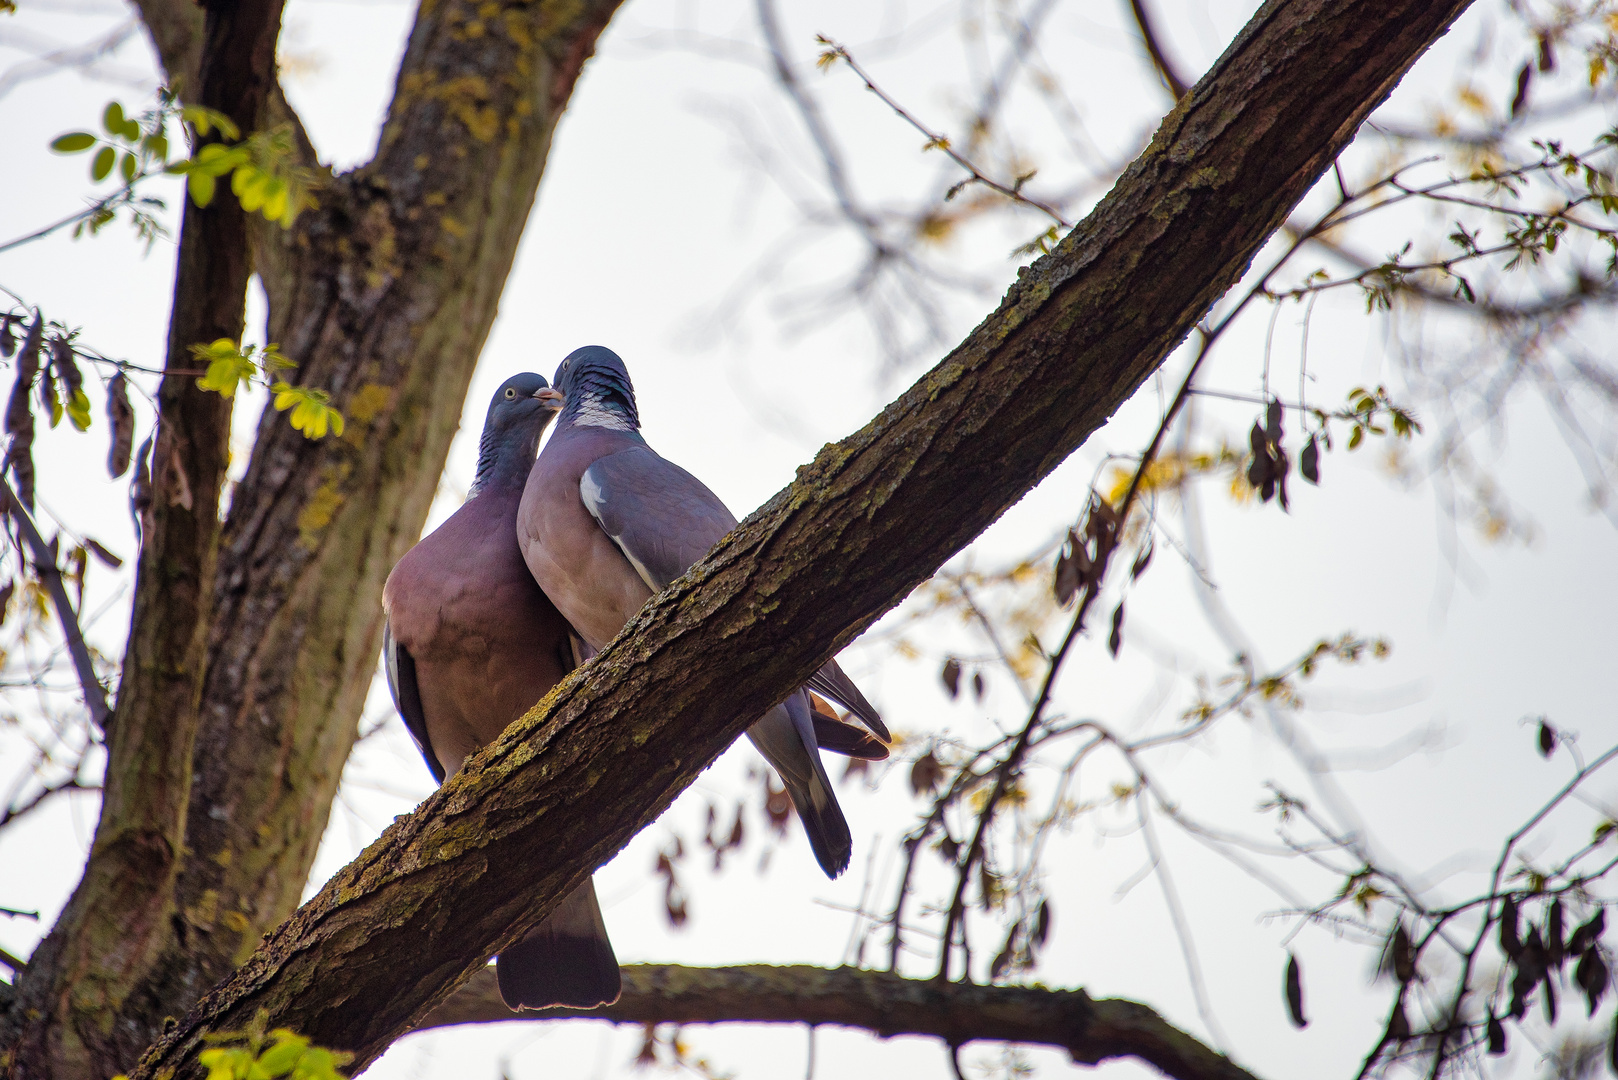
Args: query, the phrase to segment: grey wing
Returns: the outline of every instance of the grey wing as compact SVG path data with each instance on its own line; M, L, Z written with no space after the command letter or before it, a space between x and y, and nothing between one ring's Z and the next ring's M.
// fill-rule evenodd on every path
M416 675L415 662L407 649L394 638L390 625L385 623L383 649L386 674L390 692L396 707L438 784L444 781L446 773L433 750L428 735Z
M638 447L597 459L581 476L580 493L585 507L632 564L639 575L655 593L682 575L736 525L736 518L701 481L648 448Z

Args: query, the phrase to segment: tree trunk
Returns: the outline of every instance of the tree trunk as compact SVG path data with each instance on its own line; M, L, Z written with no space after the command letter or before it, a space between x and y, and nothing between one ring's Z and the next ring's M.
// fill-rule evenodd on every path
M1101 205L1051 254L1033 265L967 340L860 432L825 451L686 576L651 602L616 641L331 881L146 1055L136 1076L194 1076L202 1036L264 1017L369 1062L653 819L755 717L894 604L1055 467L1129 397L1245 266L1411 64L1467 4L1463 0L1276 0L1264 6L1207 76L1183 99ZM367 606L392 556L408 542L395 523L409 518L389 472L441 462L384 420L434 405L434 375L459 394L466 384L425 370L345 364L338 357L375 356L390 335L448 342L445 326L405 307L400 326L343 317L392 279L381 252L423 227L388 209L390 193L414 201L434 186L379 186L354 219L362 258L380 277L330 280L318 303L300 286L285 339L323 344L303 373L335 387L359 422L330 460L298 458L289 432L265 426L255 458L257 486L244 485L221 558L221 625L230 628L210 646L208 722L252 740L247 724L267 722L286 742L264 741L259 752L314 758L298 739L325 731L320 710L354 700L341 676L364 677L373 665L375 615L320 590L358 579ZM199 803L224 812L218 834L202 833L199 851L237 852L240 803ZM403 74L401 101L431 94ZM335 782L289 768L285 783ZM454 252L460 225L438 236ZM260 693L284 707L262 713Z
M355 731L379 652L382 581L421 531L560 118L583 66L619 0L507 7L490 17L474 2L424 3L411 36L376 160L320 190L320 204L284 233L259 224L253 252L271 304L269 335L298 366L290 380L328 390L348 421L344 436L309 442L273 410L263 416L251 462L221 530L218 510L227 452L229 402L182 375L164 378L158 456L158 497L142 557L97 839L84 876L64 916L19 980L18 1006L0 1024L15 1077L104 1077L129 1066L164 1026L234 968L298 904ZM201 70L197 101L223 108L247 130L285 120L307 144L272 79L227 105L209 80L272 72L278 0L212 7L199 60L184 5L147 0L142 11L169 71ZM190 344L240 336L249 258L246 217L224 191L206 212L187 205L168 366L191 368ZM183 475L189 504L176 494Z

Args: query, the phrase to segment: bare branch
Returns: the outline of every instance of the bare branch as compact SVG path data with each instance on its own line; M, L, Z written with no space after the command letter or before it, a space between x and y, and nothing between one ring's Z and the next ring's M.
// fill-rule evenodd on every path
M954 1048L977 1040L1053 1046L1067 1051L1075 1062L1092 1065L1114 1057L1138 1057L1177 1080L1253 1080L1252 1074L1170 1024L1145 1005L1121 999L1092 1000L1084 991L1011 986L984 986L907 979L891 973L857 969L759 965L709 969L667 965L634 965L623 967L623 992L617 1004L599 1009L513 1013L501 1003L492 969L484 968L416 1026L418 1031L465 1023L593 1018L624 1024L751 1022L825 1024L865 1030L884 1038L900 1035L933 1036Z
M36 572L50 594L88 711L94 724L105 732L110 714L106 692L95 673L93 662L56 562L56 555L45 542L27 511L21 504L7 481L0 477L0 495L4 501L4 511L10 514L24 543L27 547Z

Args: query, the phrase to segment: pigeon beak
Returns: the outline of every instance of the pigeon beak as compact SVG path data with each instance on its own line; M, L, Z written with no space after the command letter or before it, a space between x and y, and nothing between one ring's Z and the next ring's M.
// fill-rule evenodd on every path
M557 411L563 408L565 401L564 396L554 388L547 387L535 392L532 396L541 402L544 408L551 411Z

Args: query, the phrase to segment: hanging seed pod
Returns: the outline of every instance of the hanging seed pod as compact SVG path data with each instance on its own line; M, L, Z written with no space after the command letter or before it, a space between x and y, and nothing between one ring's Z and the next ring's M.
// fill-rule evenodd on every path
M972 683L975 699L980 702L983 698L985 693L985 681L981 672L974 672Z
M958 697L960 688L961 666L958 659L950 656L945 662L940 673L941 680L949 696L953 700Z
M1574 980L1587 997L1588 1015L1593 1016L1608 987L1610 979L1609 969L1598 946L1592 946L1584 954L1575 968Z
M1564 912L1561 898L1555 898L1549 906L1546 921L1545 938L1548 962L1554 968L1559 970L1565 958L1563 933L1564 925Z
M1112 615L1108 645L1111 655L1116 658L1121 647L1122 639L1121 634L1125 611L1124 602L1120 601Z
M82 390L82 374L77 366L71 341L64 335L58 335L51 341L52 362L66 389L67 397Z
M1045 897L1037 909L1032 938L1038 945L1043 946L1046 942L1050 932L1052 921L1052 911L1049 900Z
M1507 1044L1505 1031L1500 1019L1489 1013L1486 1026L1488 1053L1492 1055L1502 1055L1506 1052Z
M1289 1017L1294 1026L1301 1029L1307 1026L1308 1022L1303 1010L1303 994L1301 982L1301 970L1295 955L1290 953L1285 971L1285 996Z
M110 477L117 480L129 469L134 428L134 414L128 396L127 379L120 371L108 384L106 409L111 435L107 464Z
M29 402L29 393L38 371L44 324L43 317L36 310L35 317L26 334L16 362L16 380L13 386L5 416L5 430L12 440L2 467L9 469L16 482L16 494L22 505L31 511L34 506L34 469L31 453L35 433L33 416Z
M941 762L930 751L915 761L910 772L909 781L913 794L919 796L930 793L936 789L942 781L944 772Z
M1412 1031L1402 996L1396 1004L1387 1028L1387 1036L1393 1040L1402 1042L1410 1037Z
M1300 455L1300 472L1304 479L1312 484L1319 485L1319 449L1317 436L1311 435Z
M1503 902L1499 919L1499 942L1501 950L1511 959L1516 960L1522 950L1522 944L1518 935L1518 905L1514 896L1508 895Z
M1390 957L1392 970L1398 982L1402 985L1410 983L1416 976L1416 963L1411 938L1401 922L1395 927L1390 944Z
M55 379L52 363L48 361L42 365L38 387L39 401L48 425L54 428L60 420L62 409L57 396Z
M1575 929L1568 942L1566 948L1569 955L1578 955L1600 939L1605 929L1605 909L1598 908L1589 920Z
M13 327L14 322L21 321L16 317L9 315L0 316L0 356L8 358L14 355L17 347L17 340Z
M1539 751L1542 757L1548 759L1554 751L1557 739L1557 730L1542 716L1539 723L1537 738Z

